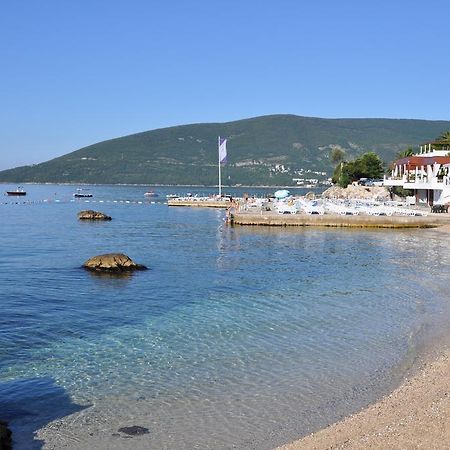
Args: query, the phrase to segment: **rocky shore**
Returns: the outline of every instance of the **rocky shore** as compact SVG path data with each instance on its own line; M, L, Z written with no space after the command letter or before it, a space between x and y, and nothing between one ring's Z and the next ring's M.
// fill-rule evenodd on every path
M356 185L349 185L346 189L338 186L333 186L329 188L322 193L322 198L329 199L334 199L351 200L357 199L383 202L392 200L390 191L386 187L378 186L371 186L371 187ZM396 200L400 200L399 198L395 198Z

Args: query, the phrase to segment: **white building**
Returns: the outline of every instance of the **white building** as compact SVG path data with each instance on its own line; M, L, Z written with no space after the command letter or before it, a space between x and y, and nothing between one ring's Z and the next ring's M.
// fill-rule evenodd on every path
M384 186L400 186L406 189L413 190L417 203L426 203L429 205L450 203L450 177L449 173L450 165L450 144L442 141L438 141L421 145L419 153L395 161L392 169L391 176L384 178Z

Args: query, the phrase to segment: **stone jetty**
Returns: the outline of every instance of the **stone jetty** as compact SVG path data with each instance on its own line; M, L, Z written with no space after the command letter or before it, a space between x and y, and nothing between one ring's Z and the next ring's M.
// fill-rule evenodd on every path
M184 197L182 198L168 199L168 206L191 207L216 208L221 208L226 209L230 207L231 203L230 199L226 198L222 199L218 199L205 197Z
M445 215L409 216L382 216L360 215L350 215L328 214L321 215L307 214L281 214L271 211L258 213L256 212L244 212L231 212L229 216L229 222L234 225L273 226L290 226L339 227L364 228L433 228L450 223L450 218Z

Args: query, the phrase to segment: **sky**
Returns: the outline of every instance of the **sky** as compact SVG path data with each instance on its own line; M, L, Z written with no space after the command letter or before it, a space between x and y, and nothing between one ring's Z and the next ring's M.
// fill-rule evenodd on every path
M238 0L219 1L213 0L76 0L15 0L0 2L0 170L45 161L100 141L152 129L199 122L223 122L270 114L287 114L331 118L359 118L363 117L450 120L450 31L448 25L450 3L446 0Z

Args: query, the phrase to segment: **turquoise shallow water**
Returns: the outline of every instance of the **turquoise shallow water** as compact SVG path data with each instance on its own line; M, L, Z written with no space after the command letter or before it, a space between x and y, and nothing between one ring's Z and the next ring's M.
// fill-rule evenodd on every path
M33 432L49 423L44 434L50 448L53 439L81 442L88 449L98 436L112 436L120 426L136 424L150 428L143 448L270 448L322 426L363 405L393 385L415 355L417 345L427 329L449 325L447 284L450 255L436 234L421 240L422 231L351 231L345 230L234 228L224 225L224 211L166 207L163 196L178 189L157 188L162 196L145 202L142 187L92 187L93 203L72 200L73 186L29 185L26 201L4 197L0 208L1 280L0 349L0 417L11 421L19 448L30 448ZM151 269L125 278L97 277L79 268L91 255L120 250ZM100 209L114 217L109 223L79 223L75 213L86 208ZM61 418L57 432L49 422Z

